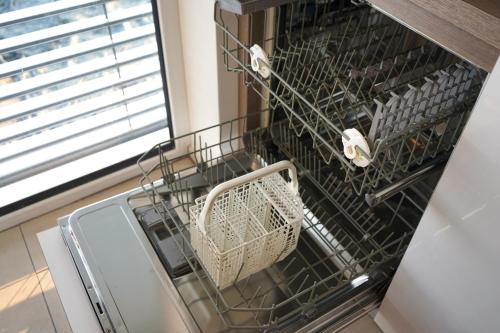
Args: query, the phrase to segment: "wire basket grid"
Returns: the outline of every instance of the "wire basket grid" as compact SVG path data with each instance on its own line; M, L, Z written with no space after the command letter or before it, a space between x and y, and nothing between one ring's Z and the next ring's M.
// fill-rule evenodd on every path
M194 205L190 207L191 227L191 243L216 285L222 289L281 260L293 251L297 245L300 228L303 218L303 205L298 193L296 169L290 162L282 161L218 185L208 195L196 199ZM289 168L292 181L291 186L277 173L285 168Z

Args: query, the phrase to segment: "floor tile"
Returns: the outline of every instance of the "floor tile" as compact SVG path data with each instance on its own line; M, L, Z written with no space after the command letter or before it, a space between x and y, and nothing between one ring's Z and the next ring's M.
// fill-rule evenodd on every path
M55 332L54 328L36 273L34 272L27 248L24 241L19 227L15 227L0 233L0 333L36 332L43 333Z
M70 333L72 332L65 312L54 284L50 273L47 267L46 269L42 270L37 273L40 286L45 296L49 311L53 320L57 333Z
M9 285L0 287L0 333L15 333L26 332L49 333L55 332L36 274L32 274L11 283Z
M37 233L50 228L56 226L56 216L50 213L24 223L20 227L23 235L34 266L35 271L38 271L46 267L46 263L36 235Z
M19 226L0 232L0 287L1 287L25 277L33 272L33 270L28 252L27 251Z

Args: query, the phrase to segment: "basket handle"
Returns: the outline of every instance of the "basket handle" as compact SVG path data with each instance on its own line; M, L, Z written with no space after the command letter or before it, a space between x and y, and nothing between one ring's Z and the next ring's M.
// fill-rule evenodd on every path
M288 169L291 180L291 187L295 194L298 194L298 182L296 168L290 161L284 160L254 171L250 173L241 176L222 183L218 185L209 192L202 210L199 216L198 224L203 234L206 234L205 223L207 216L211 211L216 199L220 194L238 186L283 170Z

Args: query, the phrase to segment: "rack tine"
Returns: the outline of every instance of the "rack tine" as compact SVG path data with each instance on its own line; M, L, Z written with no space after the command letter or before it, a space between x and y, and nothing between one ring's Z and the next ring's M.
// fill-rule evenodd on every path
M240 275L245 264L244 262L243 262L240 267L236 276L233 283L234 285L238 280ZM245 285L245 288L249 280L251 276L250 275L247 279L247 281Z
M296 291L295 293L297 294L300 293L300 292L302 289L304 285L307 281L309 278L309 274L307 274L297 290Z
M272 304L270 313L269 314L268 324L271 324L273 322L274 314L276 309L276 305L274 304Z
M315 292L317 287L317 281L314 281L312 288L310 292L310 294L308 298L307 303L311 303L314 297Z
M252 304L254 300L257 296L262 288L262 286L259 286L253 295L250 299L248 303L250 305Z
M282 272L285 273L292 264L294 261L295 263L296 257L293 257L289 262L283 269Z
M265 303L265 301L267 297L269 294L266 293L262 298L262 299L259 305L259 308L263 308ZM260 313L256 312L254 313L254 317L257 321L258 319L258 314Z

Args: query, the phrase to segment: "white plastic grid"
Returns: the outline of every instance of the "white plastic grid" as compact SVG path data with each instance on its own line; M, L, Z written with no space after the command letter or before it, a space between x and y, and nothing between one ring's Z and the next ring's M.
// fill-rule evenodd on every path
M295 170L292 164L287 161L277 163L292 171L294 179L290 185L278 172L264 176L257 176L253 179L231 187L217 195L204 221L204 227L200 227L200 216L209 196L204 196L196 199L190 210L190 218L191 242L194 249L217 286L221 289L269 266L275 262L283 259L296 248L303 218L303 204L296 188L292 188L291 184L297 184ZM262 175L265 168L256 172ZM269 167L276 169L275 165Z

